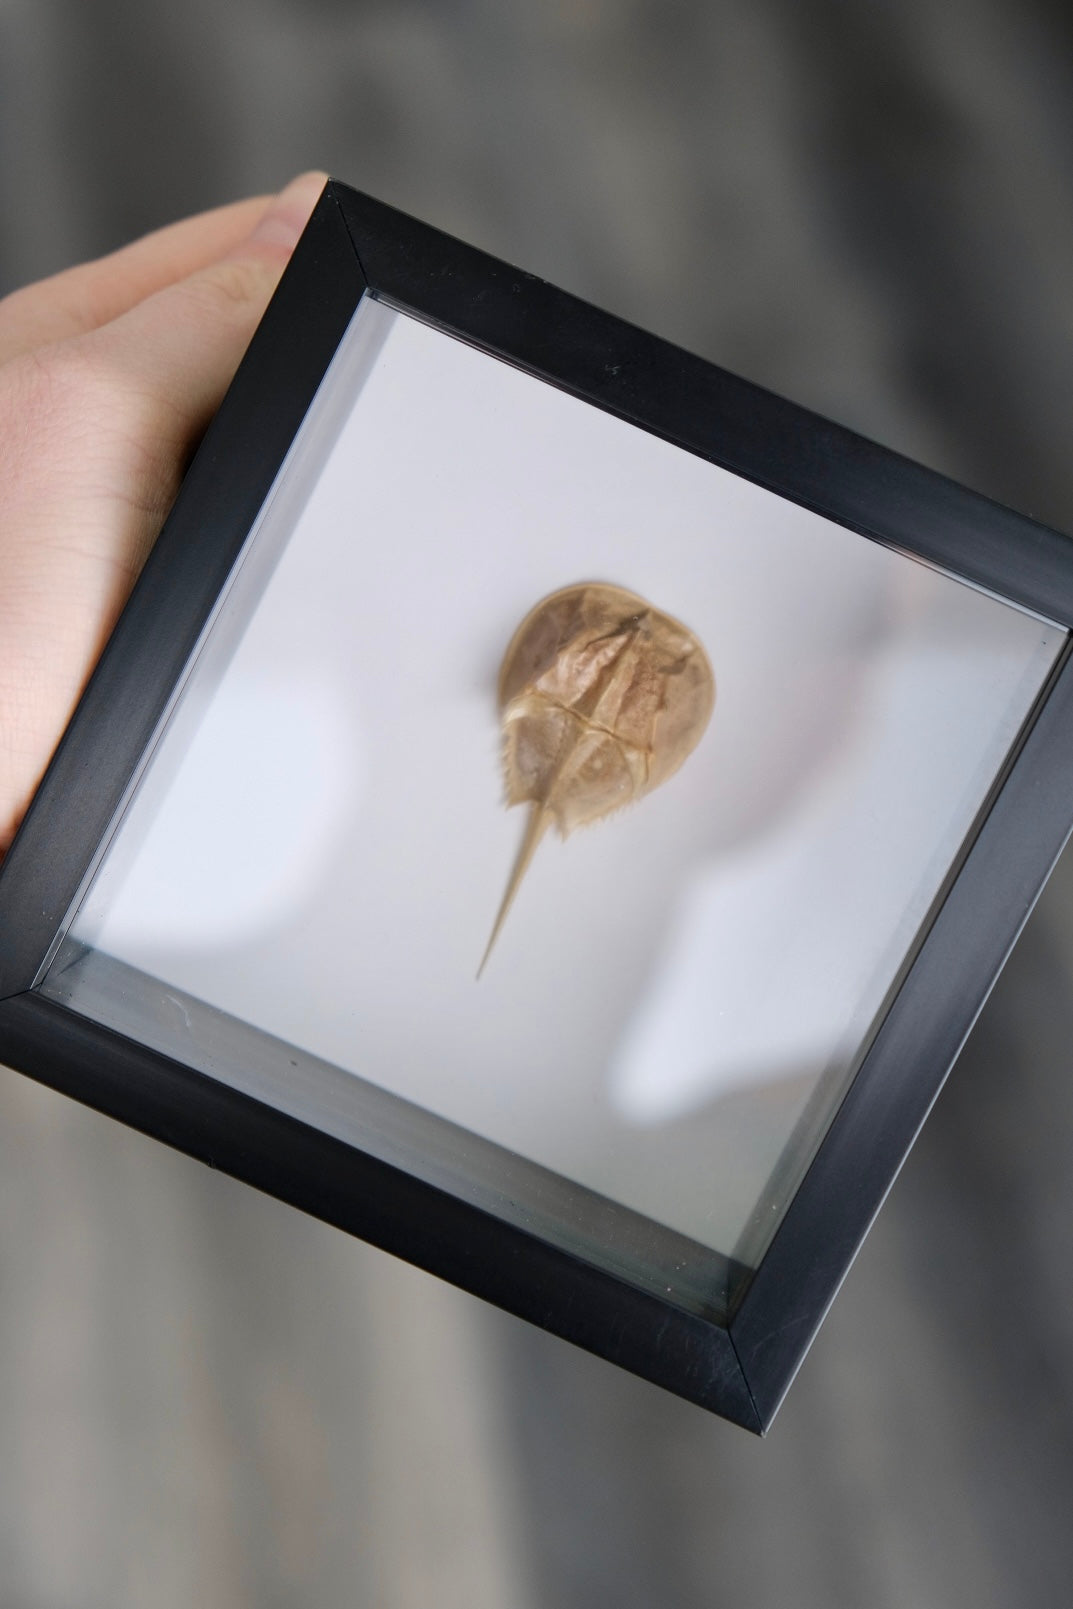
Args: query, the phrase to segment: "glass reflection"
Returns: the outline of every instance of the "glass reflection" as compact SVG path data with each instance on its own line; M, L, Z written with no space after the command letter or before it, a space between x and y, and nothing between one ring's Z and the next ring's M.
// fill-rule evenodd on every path
M879 1011L1062 645L1061 631L654 438L409 317L367 299L362 305L71 931L72 948L44 986L88 1014L132 1031L133 1006L77 955L93 951L270 1035L717 1251L755 1261L853 1068ZM686 766L638 807L541 849L481 982L474 978L522 826L501 804L495 677L514 626L548 592L592 578L639 593L695 631L713 663L718 696L710 726ZM207 1043L174 1024L151 1031L220 1077L235 1077ZM285 1094L301 1116L308 1093L299 1075Z

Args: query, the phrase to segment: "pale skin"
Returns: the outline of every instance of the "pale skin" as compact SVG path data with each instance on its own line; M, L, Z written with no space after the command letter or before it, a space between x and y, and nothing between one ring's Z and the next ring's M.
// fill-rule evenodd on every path
M173 501L186 465L231 379L325 182L325 174L309 172L276 196L247 199L173 224L110 255L19 290L0 301L0 858L6 852L75 705Z

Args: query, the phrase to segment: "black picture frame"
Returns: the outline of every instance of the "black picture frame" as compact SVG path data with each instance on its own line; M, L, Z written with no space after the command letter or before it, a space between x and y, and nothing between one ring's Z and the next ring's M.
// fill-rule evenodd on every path
M862 1062L758 1268L750 1275L728 1263L709 1277L722 1281L720 1312L688 1311L635 1280L549 1239L522 1216L502 1217L477 1192L467 1198L382 1156L93 1022L36 990L76 898L164 710L361 298L369 292L594 405L853 531L909 553L1073 631L1073 549L1068 539L332 180L323 195L237 376L188 473L178 500L0 871L0 1055L11 1067L438 1275L755 1432L764 1433L1073 826L1073 669L1067 644L987 804Z

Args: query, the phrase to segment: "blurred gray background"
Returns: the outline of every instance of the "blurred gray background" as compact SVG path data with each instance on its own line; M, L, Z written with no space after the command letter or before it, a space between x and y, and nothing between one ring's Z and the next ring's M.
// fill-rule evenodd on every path
M1073 865L1068 856L1049 888L765 1444L29 1083L0 1071L0 1609L168 1609L179 1605L487 1609L698 1609L729 1605L888 1609L1067 1605L1073 1564ZM280 183L314 164L1058 526L1073 531L1073 15L1055 0L907 0L863 6L844 0L442 0L186 0L0 0L0 291L100 251L185 212Z

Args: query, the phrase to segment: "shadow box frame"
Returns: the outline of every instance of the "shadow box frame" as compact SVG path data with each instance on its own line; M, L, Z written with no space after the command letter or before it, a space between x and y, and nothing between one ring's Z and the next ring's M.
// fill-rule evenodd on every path
M1073 826L1073 546L1068 539L335 181L329 181L236 377L188 472L178 499L0 870L0 1058L13 1068L459 1286L755 1432L765 1432ZM727 1310L718 1318L691 1311L529 1226L363 1147L87 1018L38 991L82 887L349 323L363 296L373 296L633 425L846 527L1045 617L1068 633L1053 670L960 855L851 1082L757 1269L728 1271Z

